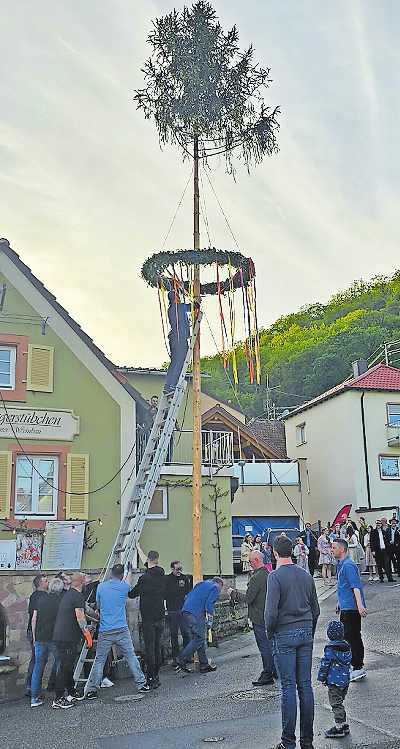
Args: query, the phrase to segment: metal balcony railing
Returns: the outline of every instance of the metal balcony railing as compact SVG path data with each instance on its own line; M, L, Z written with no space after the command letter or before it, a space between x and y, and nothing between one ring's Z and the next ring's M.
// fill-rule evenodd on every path
M386 425L387 429L387 436L388 446L400 446L400 423Z
M202 430L201 435L202 457L202 463L205 465L222 466L229 466L233 464L234 457L233 448L233 432L219 432L207 430ZM174 430L169 449L165 463L168 464L192 465L192 452L193 432L188 430ZM139 429L137 433L136 452L137 465L139 464L144 452L148 436Z

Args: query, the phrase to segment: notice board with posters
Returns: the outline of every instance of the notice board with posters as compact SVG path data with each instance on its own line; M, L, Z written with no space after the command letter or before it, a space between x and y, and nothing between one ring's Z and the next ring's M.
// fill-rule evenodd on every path
M85 521L48 521L46 524L46 534L44 543L42 565L42 570L60 570L64 569L73 570L78 570L81 565L85 527Z

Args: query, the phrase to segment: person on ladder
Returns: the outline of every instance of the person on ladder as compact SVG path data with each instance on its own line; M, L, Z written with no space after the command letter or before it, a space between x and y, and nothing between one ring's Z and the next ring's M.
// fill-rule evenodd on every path
M170 325L170 331L168 335L170 350L170 364L168 369L164 386L163 393L168 396L173 394L188 350L188 340L190 336L190 327L188 313L188 307L185 303L180 301L177 291L171 289L168 293L169 306L168 309L168 318Z
M126 599L131 586L131 565L129 562L127 573L124 580L124 567L120 564L113 565L110 578L106 581L99 584L96 594L97 607L100 612L100 623L96 656L87 686L86 699L91 700L98 698L98 692L103 675L103 670L109 651L114 644L119 646L127 662L135 681L138 692L145 693L149 692L150 688L143 673L134 649L126 618Z

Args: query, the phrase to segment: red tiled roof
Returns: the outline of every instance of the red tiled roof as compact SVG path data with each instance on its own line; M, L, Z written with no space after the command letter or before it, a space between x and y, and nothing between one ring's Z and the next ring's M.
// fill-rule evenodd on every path
M351 378L334 387L290 412L285 418L295 415L345 391L356 389L361 390L392 391L400 391L400 370L393 367L382 364L378 364L369 369L364 373L355 378Z

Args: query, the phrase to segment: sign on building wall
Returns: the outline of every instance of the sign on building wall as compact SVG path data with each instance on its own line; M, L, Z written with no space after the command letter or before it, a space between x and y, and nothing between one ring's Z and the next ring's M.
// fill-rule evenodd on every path
M16 540L0 540L0 570L15 570L16 548Z
M46 533L43 551L42 569L45 570L79 569L81 564L85 526L85 521L48 521L46 524Z
M21 533L17 533L16 542L16 560L15 569L18 570L28 569L33 570L40 570L42 561L42 534L35 533L29 534Z
M79 417L69 410L28 408L17 406L7 406L7 414L4 409L0 409L0 437L9 438L13 438L16 436L25 440L36 439L71 441L79 432Z

